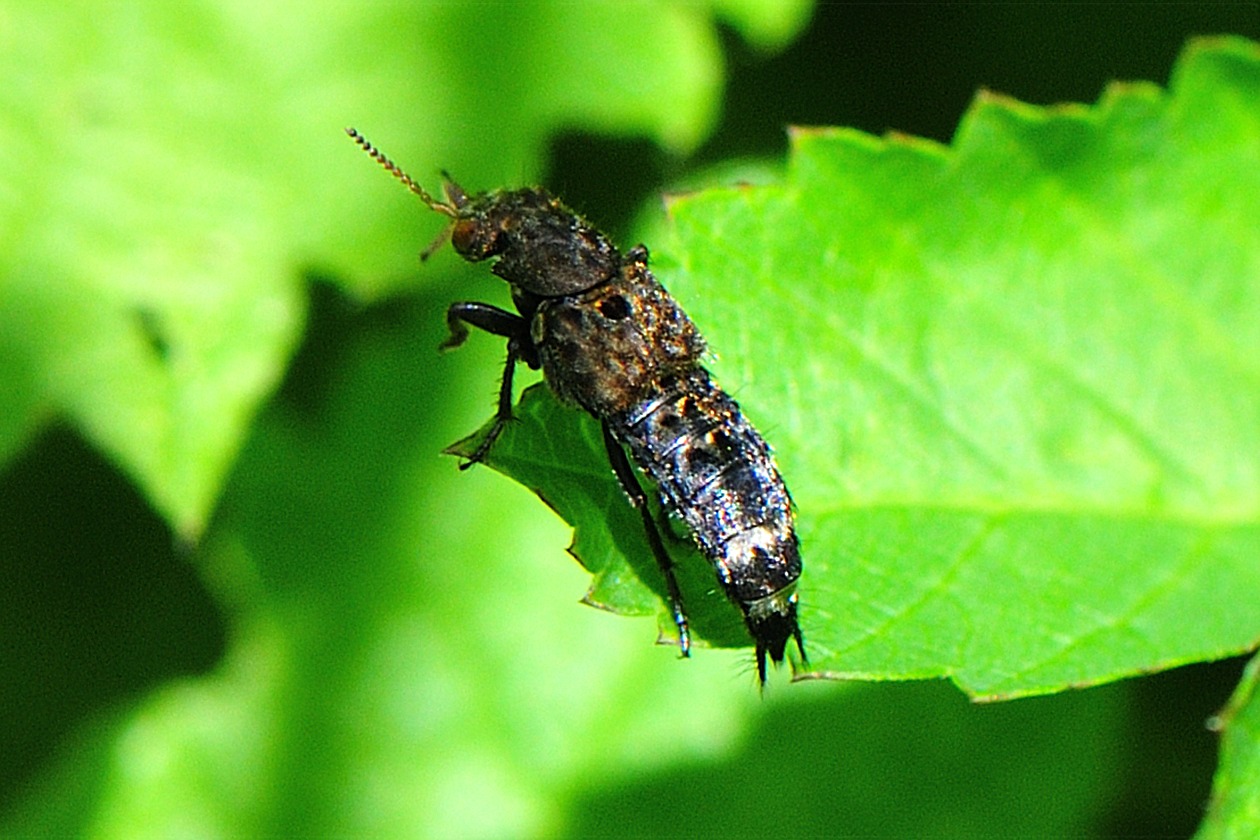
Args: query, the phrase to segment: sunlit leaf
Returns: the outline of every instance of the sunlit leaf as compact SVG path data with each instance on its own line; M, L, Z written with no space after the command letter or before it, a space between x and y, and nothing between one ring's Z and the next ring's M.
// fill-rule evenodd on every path
M796 131L788 176L778 185L705 191L672 201L676 240L657 249L657 272L693 315L719 357L712 367L772 443L799 507L806 570L800 589L811 664L819 673L879 679L948 676L976 697L1003 697L1048 692L1245 651L1260 637L1260 600L1239 596L1260 586L1260 234L1260 58L1250 42L1202 41L1185 54L1167 94L1148 84L1117 85L1095 106L1040 109L985 94L969 112L950 148L900 137L881 140L847 130ZM527 481L549 499L561 491L571 439L551 450L552 475ZM569 516L581 536L605 527L607 510L595 504ZM604 500L618 497L607 472L604 488L584 492ZM521 435L548 435L537 421Z

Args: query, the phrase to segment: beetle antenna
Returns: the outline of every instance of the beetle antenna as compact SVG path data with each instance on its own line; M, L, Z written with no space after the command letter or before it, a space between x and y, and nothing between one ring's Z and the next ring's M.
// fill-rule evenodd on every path
M353 127L348 127L344 130L364 151L412 192L418 196L427 207L452 218L457 218L458 210L452 205L437 201L430 196L424 188L417 183L404 171L389 158L381 152Z

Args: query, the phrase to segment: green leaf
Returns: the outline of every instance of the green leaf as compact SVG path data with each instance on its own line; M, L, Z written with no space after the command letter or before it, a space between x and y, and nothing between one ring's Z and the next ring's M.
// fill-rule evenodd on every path
M1260 674L1260 658L1253 658L1248 667L1226 710L1213 721L1213 729L1225 731L1221 749L1221 764L1216 777L1209 812L1196 837L1203 840L1246 838L1254 835L1256 826L1260 824L1260 697L1256 690Z
M675 199L670 208L677 240L658 250L657 273L691 312L719 357L712 367L772 443L797 503L806 569L800 589L810 663L820 674L875 679L947 676L975 697L997 698L1050 692L1249 650L1260 636L1260 600L1239 595L1260 590L1260 245L1260 55L1250 42L1226 39L1196 42L1178 65L1170 93L1145 84L1114 85L1097 106L1041 109L983 94L967 115L951 148L898 136L881 140L847 130L796 130L788 176L782 184L707 191ZM566 482L567 448L556 447L524 481L554 501ZM609 567L608 558L582 555L585 534L601 530L610 510L593 503L572 515L578 530L578 552L593 570ZM550 409L530 410L520 434L545 437ZM583 490L591 499L616 499L608 473L605 487Z
M713 5L718 16L732 25L755 47L764 50L776 49L796 35L808 19L813 5L806 0L781 0L775 3L766 3L759 0L714 0Z
M0 145L0 372L0 457L10 456L52 414L62 414L131 475L178 531L190 538L200 533L259 404L276 387L304 323L301 274L314 269L340 277L361 296L374 296L414 274L414 233L416 206L347 142L340 129L352 121L425 176L445 166L473 185L534 177L547 140L559 127L645 135L678 152L693 149L713 129L722 83L722 60L710 10L701 4L653 3L650 7L546 2L355 5L324 2L295 13L242 2L55 5L28 2L7 5L3 27ZM738 18L764 40L791 36L791 21L776 12L769 30L755 14Z

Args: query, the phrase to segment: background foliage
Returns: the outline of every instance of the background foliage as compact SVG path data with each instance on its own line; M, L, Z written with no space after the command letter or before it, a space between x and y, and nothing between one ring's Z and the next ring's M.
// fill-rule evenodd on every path
M802 408L833 411L851 377L828 341L901 324L906 307L865 290L869 310L831 304L776 269L801 259L822 209L850 221L873 265L933 257L945 278L950 232L933 228L913 178L861 185L853 173L890 171L866 138L799 140L790 170L781 174L785 123L891 128L947 141L981 83L1029 102L1093 101L1115 76L1166 83L1187 35L1255 27L1254 14L1113 10L1114 17L921 7L864 19L839 6L820 10L733 4L322 6L295 15L235 4L109 5L106 14L14 3L0 18L1 257L0 529L5 589L0 611L4 834L337 834L515 836L532 834L841 832L894 835L1189 833L1199 820L1215 759L1204 721L1221 707L1240 670L1235 662L1009 704L970 707L950 685L775 684L758 700L744 650L699 650L687 664L649 643L655 627L575 606L590 578L561 554L568 530L528 493L483 469L460 475L438 452L489 415L501 349L486 339L440 357L441 311L452 298L505 300L502 284L445 256L418 270L414 255L441 225L358 154L339 131L352 122L422 180L444 166L473 188L542 180L624 239L647 238L661 270L721 352L717 368L777 444L815 546L848 545L852 556L806 555L817 581L816 666L885 677L947 675L950 621L924 618L874 657L845 637L880 599L839 570L896 568L925 532L916 518L830 524L807 513L824 505L872 518L872 499L923 468L918 510L952 477L924 444L884 454L812 439ZM1231 617L1214 641L1155 663L1143 656L1023 682L953 674L977 693L1029 693L1242 650L1258 635L1236 588L1247 583L1246 540L1232 586L1190 603L1194 615ZM975 189L974 220L1004 219L991 242L1036 266L1053 265L1053 239L995 212L1046 195L1008 167L983 178L959 164L945 198ZM1090 117L1042 121L1032 110L990 104L972 112L955 147L1011 160L1006 141L1023 129L1091 126L1103 140L1131 137ZM766 320L816 316L826 354L785 363L782 328L760 334L730 302L788 291L809 302ZM759 190L699 195L674 206L674 227L630 216L670 185L730 180L733 172L761 182L826 185L826 202ZM1240 691L1222 777L1221 836L1245 821L1254 714ZM1210 493L1192 505L1176 486L1141 502L1256 526L1254 496ZM1254 330L1255 283L1226 272L1240 343ZM1215 433L1194 487L1211 487L1236 450ZM945 151L898 140L906 176L947 159ZM1158 359L1140 318L1110 343ZM1039 620L1048 628L1084 609L1067 588ZM1249 83L1242 70L1179 101L1194 104ZM773 275L779 284L714 291L712 278ZM1241 227L1228 258L1253 267L1257 249ZM1057 486L1051 469L1040 484L1010 480L986 497ZM1200 143L1224 154L1204 176L1237 159L1218 130ZM1140 87L1136 101L1175 112L1173 94ZM1044 184L1098 185L1106 170L1082 170ZM862 434L856 419L847 439L897 447L905 435ZM765 263L741 273L713 260L752 253ZM1147 138L1173 170L1197 160ZM816 165L865 152L873 159L820 174ZM784 393L793 381L824 389L822 402ZM1244 422L1255 401L1240 388L1231 421ZM916 296L926 318L955 296ZM1066 581L1054 564L1033 595ZM1038 543L1011 537L999 559ZM1006 182L1012 201L979 187ZM1110 545L1089 531L1082 548Z

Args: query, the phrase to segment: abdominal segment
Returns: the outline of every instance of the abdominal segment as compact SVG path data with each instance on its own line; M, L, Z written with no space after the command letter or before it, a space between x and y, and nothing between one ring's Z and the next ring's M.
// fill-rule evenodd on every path
M791 588L801 571L791 500L766 443L745 418L736 402L718 387L703 368L697 367L662 379L650 395L629 411L609 420L615 436L628 447L634 462L657 484L666 508L685 522L705 556L714 564L727 595L747 612L752 604Z

